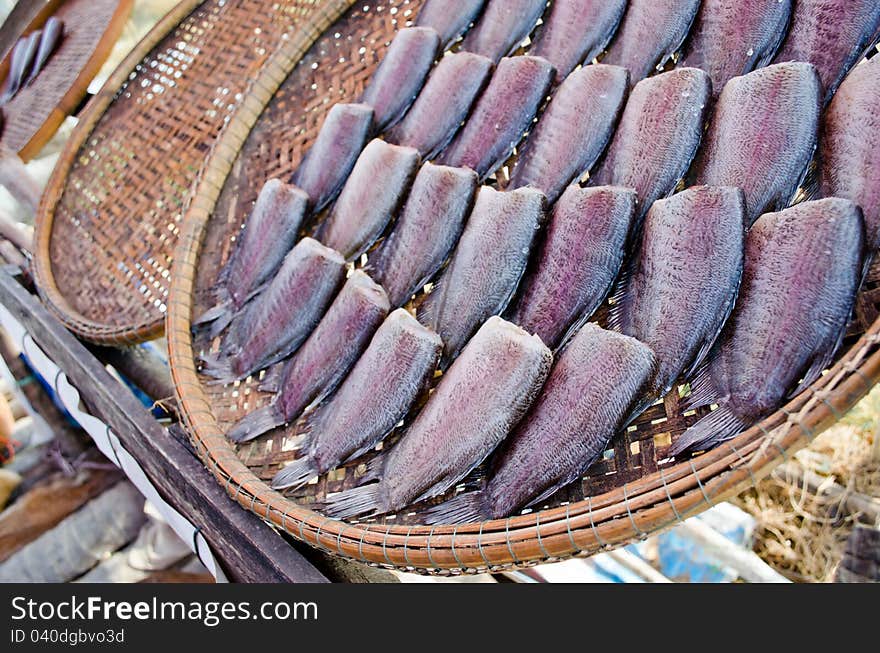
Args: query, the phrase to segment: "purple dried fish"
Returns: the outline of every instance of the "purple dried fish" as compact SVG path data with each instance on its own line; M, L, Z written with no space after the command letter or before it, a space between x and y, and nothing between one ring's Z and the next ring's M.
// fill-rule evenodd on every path
M427 0L423 5L416 19L416 25L432 27L439 33L442 45L446 47L466 31L479 14L486 0Z
M438 333L444 341L443 367L454 358L472 335L490 316L500 314L506 307L515 293L526 266L531 245L544 218L545 198L539 191L527 188L501 193L484 185L479 190L475 204L452 258L433 291L420 306L419 318Z
M372 107L362 104L335 104L328 113L316 139L291 177L291 182L299 187L309 195L311 213L317 213L336 196L348 177L372 130L374 114Z
M631 0L615 37L603 59L603 63L622 66L629 69L634 82L642 79L661 69L679 49L686 38L699 8L700 0Z
M444 493L464 477L490 454L520 420L537 396L550 370L553 355L540 339L497 317L492 317L480 328L445 375L418 415L397 444L374 462L365 478L380 478L378 482L343 492L327 500L326 515L343 518L370 512L377 514L395 511L409 505Z
M10 66L3 94L0 98L0 105L8 102L16 95L21 88L32 66L37 54L42 33L42 30L35 30L30 35L20 38L12 52L10 62Z
M381 131L399 120L419 93L440 48L440 37L432 27L412 27L399 30L387 50L382 61L369 82L360 101L374 108L374 121L376 130Z
M565 188L592 167L602 153L611 137L628 89L628 72L624 68L599 64L585 67L571 74L557 90L540 119L526 140L512 173L509 188L529 186L543 191L552 205Z
M880 59L874 58L855 67L845 79L825 111L822 120L822 134L820 140L820 186L822 194L827 197L834 196L850 199L860 206L864 214L868 242L873 250L880 246L880 116L877 111L880 106Z
M390 234L370 263L375 278L386 289L392 306L401 306L438 271L457 242L467 217L473 205L478 183L476 173L466 168L454 168L425 163L417 175L402 213Z
M621 266L630 225L635 209L636 200L634 190L617 187L596 187L583 189L573 184L565 192L554 207L543 241L523 282L523 287L511 320L531 333L536 333L551 348L557 348L589 318L607 295Z
M272 487L277 489L302 486L311 478L325 472L366 452L386 437L406 414L427 385L433 374L442 345L439 335L422 326L404 309L396 309L379 327L367 348L333 398L317 410L310 419L304 456L282 469L273 479Z
M742 274L745 233L745 201L740 188L695 186L653 204L646 216L640 241L629 269L619 286L609 320L611 326L649 346L657 357L658 369L650 389L652 399L665 395L682 374L686 376L703 361L716 339L734 304Z
M309 406L319 402L332 393L358 359L376 330L388 314L390 308L385 290L361 270L356 270L351 275L315 329L295 355L284 367L279 380L279 393L271 403L251 413L238 422L227 435L232 441L240 442L252 439L299 416Z
M38 49L32 69L24 85L30 85L40 73L60 42L63 35L63 22L54 16L49 18L43 27Z
M483 55L497 62L502 58L511 54L534 28L547 4L547 0L490 0L478 22L468 33L462 45L463 50Z
M786 34L793 0L704 0L678 65L704 69L709 75L716 95L732 77L742 75L767 65L773 58Z
M556 67L556 82L561 83L571 71L583 62L589 62L604 50L615 33L626 9L627 0L554 0L531 49L530 54L544 57Z
M644 389L654 370L654 358L650 348L637 340L587 323L559 354L550 375L533 407L493 457L489 479L480 490L459 495L427 511L426 523L460 523L507 517L524 507L538 503L581 477L604 450L613 436L627 425L635 402Z
M670 194L686 173L700 144L707 102L711 92L711 83L705 71L692 68L680 68L640 81L632 90L605 159L590 180L591 185L617 185L636 189L639 204L632 231L636 234L642 217L655 200Z
M735 308L710 356L691 382L692 393L687 402L688 409L715 403L719 407L685 431L669 450L673 456L687 450L702 450L723 442L779 407L787 397L812 384L831 361L842 340L863 273L864 225L860 209L848 199L831 198L801 203L780 212L764 214L756 221L747 235L742 283Z
M294 186L286 184L277 179L270 179L262 187L236 247L228 262L221 272L214 290L218 303L193 322L196 326L213 322L211 334L216 336L228 325L233 316L256 294L278 269L297 239L298 231L307 208L308 200L306 193Z
M776 62L801 61L812 63L817 69L825 94L825 100L829 100L850 68L856 64L880 35L880 4L875 0L796 0L788 35L775 59Z
M425 160L432 158L449 144L468 114L477 97L491 74L494 64L488 58L468 52L460 52L443 56L414 103L401 122L384 135L387 141L395 144L416 148Z
M355 259L368 249L383 232L405 198L421 160L416 149L392 145L380 139L374 139L363 150L333 208L319 229L318 239L326 245L337 250L348 260Z
M512 152L532 123L533 119L544 100L555 70L545 59L528 56L503 58L498 65L486 89L481 96L468 120L441 158L441 163L455 167L467 166L476 171L482 180L502 165Z
M297 349L318 323L334 296L345 276L345 261L340 254L310 238L304 238L289 252L277 274L261 293L235 316L221 342L218 357L206 357L204 373L225 383L241 379L284 358Z
M769 66L730 80L721 93L702 148L695 164L696 184L723 186L740 186L745 194L749 226L762 213L788 206L805 174L815 149L820 109L820 83L814 67L808 63L794 62Z

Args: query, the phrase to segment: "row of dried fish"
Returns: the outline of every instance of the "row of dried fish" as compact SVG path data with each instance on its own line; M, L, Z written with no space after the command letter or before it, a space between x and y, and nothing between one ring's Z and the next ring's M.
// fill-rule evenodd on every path
M23 88L29 85L35 80L57 48L62 39L64 26L62 21L53 16L49 18L41 29L36 29L26 36L20 38L12 50L9 61L9 68L3 90L0 96L0 105L8 103Z

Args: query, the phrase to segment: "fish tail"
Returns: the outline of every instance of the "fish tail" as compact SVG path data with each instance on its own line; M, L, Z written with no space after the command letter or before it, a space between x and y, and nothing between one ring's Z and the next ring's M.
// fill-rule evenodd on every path
M277 393L281 388L281 382L285 365L277 365L270 368L270 369L258 387L259 390L265 392Z
M200 372L206 376L211 377L212 381L207 382L210 385L218 385L230 383L236 380L236 375L233 371L231 357L222 357L213 356L206 356L201 359L204 364Z
M479 522L491 518L483 502L484 497L483 490L463 493L427 510L423 518L425 524L456 523L454 524Z
M271 481L271 488L276 489L298 488L307 483L312 478L318 475L319 471L316 468L313 460L306 456L297 459L280 470Z
M239 443L249 441L261 435L278 426L281 426L285 422L274 403L272 403L248 414L238 421L227 434L227 437L234 442Z
M208 324L213 323L221 318L225 318L231 314L230 302L226 301L221 301L203 313L193 321L193 325L197 327L202 327Z
M683 433L681 437L674 442L669 451L669 455L678 455L686 451L696 451L705 450L732 438L748 425L747 421L735 414L728 404L722 404L715 410L701 419Z
M332 518L343 519L367 514L373 515L380 513L380 483L374 483L369 485L349 489L328 498L324 504L324 514Z
M366 462L366 469L364 475L357 479L359 485L364 485L370 482L376 481L380 479L385 456L379 455Z

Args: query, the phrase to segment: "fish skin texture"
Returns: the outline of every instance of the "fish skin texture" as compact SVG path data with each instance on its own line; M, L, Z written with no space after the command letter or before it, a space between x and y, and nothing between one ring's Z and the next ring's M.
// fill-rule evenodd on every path
M707 74L702 70L693 68L679 68L642 80L632 90L604 160L589 180L591 186L613 185L634 188L638 196L639 204L633 226L633 234L637 233L642 218L654 201L672 193L680 180L684 178L701 142L706 109L711 92L711 83Z
M347 516L369 511L380 513L395 511L411 504L443 493L464 477L490 454L521 419L537 396L552 366L552 354L540 339L497 317L491 317L477 332L445 375L397 444L382 456L379 483L365 486L329 499L327 513L331 516Z
M481 181L502 165L530 127L534 118L544 101L554 73L552 65L544 59L530 56L507 57L500 61L487 87L480 97L467 121L440 158L439 162L454 167L469 167L477 172Z
M635 211L636 198L633 190L620 187L597 187L583 188L573 185L568 188L554 207L546 229L546 235L538 248L523 281L522 289L510 319L530 333L536 333L550 348L557 348L588 319L609 293L623 261L629 228Z
M678 65L700 68L708 72L717 95L731 78L745 74L770 63L785 38L794 0L702 0L702 4Z
M361 270L356 270L350 276L314 330L297 352L283 367L278 385L279 391L271 403L245 416L228 434L229 439L238 442L252 439L299 416L308 406L317 404L333 392L366 347L371 337L388 314L390 307L385 290Z
M368 346L334 396L316 410L310 419L305 455L281 471L272 482L274 488L294 487L367 451L387 436L405 415L425 388L435 369L442 343L437 334L422 326L405 309L397 309L390 314L375 333Z
M406 197L420 162L419 154L415 149L392 145L380 139L374 139L363 150L330 213L319 228L318 239L326 245L338 251L348 260L355 259L368 249L383 232Z
M547 0L489 0L482 15L473 28L469 31L462 44L463 50L483 55L497 62L503 57L510 55L531 32L547 5Z
M477 19L485 3L485 0L427 0L422 6L416 20L416 26L425 26L434 28L439 34L444 48L454 41L466 31L473 21Z
M445 346L442 367L455 357L481 325L490 317L504 311L514 294L526 267L531 246L544 218L545 198L541 192L526 188L503 193L484 185L478 192L475 204L458 244L447 267L432 292L418 310L420 320L440 334Z
M880 59L874 58L855 67L845 79L823 114L819 149L820 191L825 198L835 196L852 200L861 207L865 219L868 242L874 252L880 245L880 116L877 111L880 106Z
M626 12L602 62L622 66L629 69L633 83L641 80L660 70L685 41L699 8L700 0L630 0Z
M824 90L826 103L832 97L845 75L864 55L866 51L880 36L880 4L875 0L796 0L788 35L776 57L774 62L803 61L811 63L816 67Z
M336 196L345 183L373 128L374 114L372 107L364 104L335 104L329 111L313 144L289 180L309 195L311 214L319 213Z
M603 152L613 133L628 90L629 78L627 70L621 67L598 64L584 67L573 73L559 86L537 124L527 138L512 172L509 188L530 186L544 192L551 204L555 202L566 187L590 169Z
M696 185L739 186L745 193L749 226L764 212L780 210L790 203L808 167L815 149L820 111L820 83L814 67L808 63L793 62L768 66L730 80L721 92L699 155L695 163Z
M404 114L418 94L431 68L440 48L440 35L431 27L410 27L398 31L361 97L361 102L373 108L375 129L381 131L398 121Z
M864 224L860 209L852 202L838 197L800 203L780 212L763 214L747 233L742 282L735 308L707 360L691 381L692 393L687 400L688 408L715 403L720 406L697 422L674 441L669 454L706 449L724 441L776 410L788 397L811 384L830 363L843 338L863 272Z
M432 159L448 145L469 113L480 92L485 86L494 68L492 61L483 56L463 51L445 55L436 66L410 109L401 121L384 135L388 142L417 149L424 159Z
M425 163L416 177L400 217L370 263L373 275L386 290L392 306L403 306L415 292L429 281L439 269L457 243L474 202L478 184L476 173L466 168L453 168Z
M581 477L606 448L615 434L625 427L633 405L644 389L654 370L654 357L649 347L635 339L603 329L594 324L586 324L558 354L552 370L537 399L522 421L494 454L490 466L489 479L480 491L466 493L428 510L426 523L460 523L507 517L527 506L536 504Z
M345 262L340 254L310 238L303 238L286 256L277 274L261 293L245 306L234 318L220 345L221 358L228 360L232 372L218 375L221 380L228 381L243 378L282 359L297 349L318 323L335 295L345 276Z
M687 375L709 352L734 304L742 275L745 234L745 202L740 188L695 186L653 204L645 219L640 241L630 269L614 307L612 320L622 333L634 337L651 348L657 358L658 370L650 389L653 398L665 395L682 374Z
M627 7L627 0L554 0L530 50L530 54L544 57L556 67L556 83L560 83L582 62L587 63L599 55L606 47L614 35Z

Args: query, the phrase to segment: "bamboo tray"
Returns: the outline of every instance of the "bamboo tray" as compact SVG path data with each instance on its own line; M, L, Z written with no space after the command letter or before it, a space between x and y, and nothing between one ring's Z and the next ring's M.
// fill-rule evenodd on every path
M132 344L160 336L163 332L172 257L184 212L215 141L245 97L244 90L277 47L294 33L296 24L320 4L317 0L181 0L121 63L83 112L55 168L36 216L34 274L42 299L63 324L82 338L104 344Z
M539 508L511 518L478 524L425 526L419 524L420 505L403 514L350 522L329 519L308 506L325 495L352 486L370 454L290 494L273 492L266 483L282 465L297 456L296 425L236 447L223 434L241 416L270 398L256 389L256 378L220 389L198 374L195 356L210 344L191 335L191 318L211 305L208 290L228 256L232 241L261 185L271 177L287 178L314 138L325 114L335 102L352 101L358 96L394 34L419 9L420 1L386 0L371 6L337 0L325 3L268 62L254 83L246 101L218 141L183 225L176 254L167 325L172 372L185 422L200 457L238 503L295 537L328 552L382 566L426 573L472 573L551 561L619 545L669 527L747 488L833 423L877 382L880 376L878 267L874 269L858 302L855 320L835 365L814 384L769 418L708 453L671 460L666 455L670 442L700 415L683 413L676 391L652 407L612 442L612 446L579 483L560 491Z

